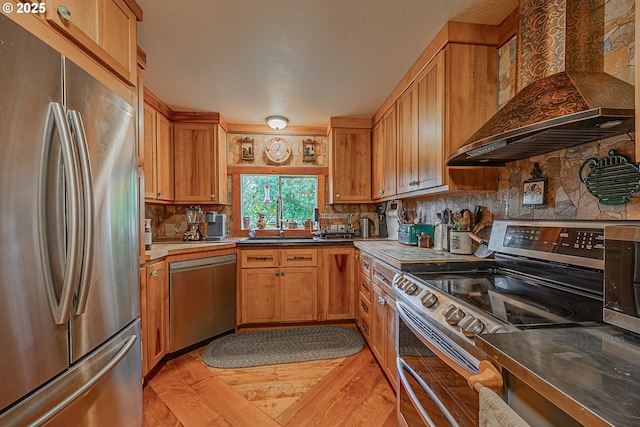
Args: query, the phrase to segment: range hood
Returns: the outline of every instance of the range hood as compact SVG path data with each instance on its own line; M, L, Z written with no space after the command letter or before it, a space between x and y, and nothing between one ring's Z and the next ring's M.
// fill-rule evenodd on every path
M634 128L634 86L603 72L604 64L604 0L554 0L548 1L520 0L517 45L517 77L516 86L522 89L468 140L465 145L448 157L447 166L494 166L596 140L631 132Z

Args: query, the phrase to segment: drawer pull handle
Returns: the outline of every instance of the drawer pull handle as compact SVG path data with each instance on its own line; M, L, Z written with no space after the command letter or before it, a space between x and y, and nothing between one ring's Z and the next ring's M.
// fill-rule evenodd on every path
M274 258L270 257L253 257L252 259L256 260L257 261L264 261L271 260Z
M309 260L313 259L311 257L301 256L295 256L294 255L293 260Z

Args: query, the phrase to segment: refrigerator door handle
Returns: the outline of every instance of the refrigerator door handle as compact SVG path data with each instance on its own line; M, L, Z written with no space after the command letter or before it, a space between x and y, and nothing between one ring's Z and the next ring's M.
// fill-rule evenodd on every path
M80 198L78 182L77 159L73 147L68 126L64 112L64 108L60 103L50 102L45 125L44 148L44 153L48 153L57 133L58 135L64 167L64 178L66 183L67 207L66 211L67 219L67 242L65 250L66 265L65 265L60 297L56 296L56 287L51 271L51 254L49 250L46 225L47 209L47 175L46 171L50 165L45 163L51 160L44 155L38 192L38 217L40 241L44 242L40 247L41 258L45 271L45 287L50 310L55 324L60 325L67 322L71 308L78 276L77 262L80 240L78 225L78 217Z
M84 230L83 253L81 265L82 270L77 295L74 314L79 315L85 311L91 279L92 268L93 246L94 232L93 228L94 210L94 200L92 180L92 173L85 130L81 114L77 111L73 110L69 110L67 114L70 122L71 134L75 139L77 152L79 159L83 197L83 218Z
M88 391L94 386L114 368L115 368L131 349L134 345L137 339L137 335L131 335L126 341L122 348L92 377L80 387L67 396L48 411L28 425L30 427L40 426L48 421L66 408Z

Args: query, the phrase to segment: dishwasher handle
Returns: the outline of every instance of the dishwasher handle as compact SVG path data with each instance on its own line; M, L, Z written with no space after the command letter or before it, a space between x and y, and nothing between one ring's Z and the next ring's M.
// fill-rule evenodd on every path
M169 263L169 274L185 271L197 270L198 269L207 268L236 263L236 254L224 255L190 260L173 262Z

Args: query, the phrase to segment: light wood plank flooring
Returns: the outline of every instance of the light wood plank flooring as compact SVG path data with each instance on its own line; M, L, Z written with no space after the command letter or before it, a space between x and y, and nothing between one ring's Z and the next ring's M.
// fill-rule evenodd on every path
M323 427L344 426L389 427L396 426L396 398L393 390L373 356L367 345L356 355L345 358L237 369L221 369L209 367L202 362L201 355L204 347L167 362L155 375L148 379L143 392L145 427L180 426L188 427L195 426L267 427L288 426L300 427L315 426Z

